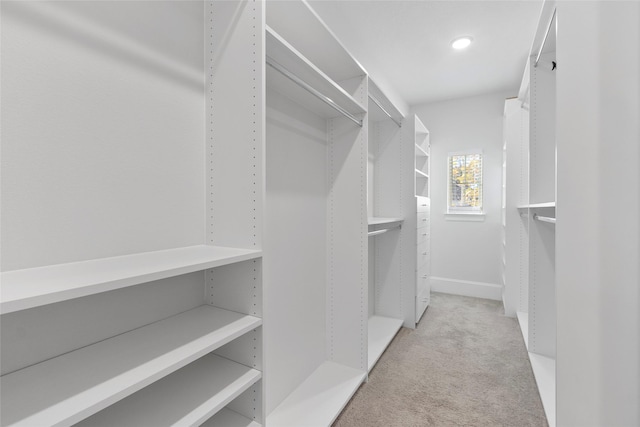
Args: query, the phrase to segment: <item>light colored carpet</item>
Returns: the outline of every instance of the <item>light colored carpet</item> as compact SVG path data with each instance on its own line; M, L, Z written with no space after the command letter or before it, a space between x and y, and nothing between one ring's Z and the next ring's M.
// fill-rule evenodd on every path
M378 427L459 426L547 426L546 420L524 344L516 319L504 317L501 302L445 294L433 293L431 304L416 330L402 329L369 375L369 381L361 387L335 423L333 427Z

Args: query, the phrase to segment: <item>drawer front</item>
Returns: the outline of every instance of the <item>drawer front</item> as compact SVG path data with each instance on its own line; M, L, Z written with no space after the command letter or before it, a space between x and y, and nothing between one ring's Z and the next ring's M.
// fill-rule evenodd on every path
M429 202L425 199L418 198L417 201L417 212L428 212L429 210Z
M416 238L417 237L416 241L418 246L429 241L430 237L430 232L429 227L422 227L424 228L417 229L416 234L417 234Z
M417 246L417 271L427 263L430 256L428 242L425 242Z
M429 223L429 213L427 212L418 212L417 215L417 228L421 228L428 227Z
M424 266L418 270L416 274L416 295L419 295L429 291L430 291L428 270L427 266Z

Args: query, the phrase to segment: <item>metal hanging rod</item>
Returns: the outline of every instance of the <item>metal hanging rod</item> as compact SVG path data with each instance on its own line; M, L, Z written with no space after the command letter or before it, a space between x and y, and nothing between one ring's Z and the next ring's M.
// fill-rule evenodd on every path
M379 230L376 230L368 232L367 235L370 237L382 234L395 228L401 228L401 224L396 224L398 225L391 226L391 227Z
M387 116L399 127L401 127L401 123L394 118L382 105L375 97L370 94L368 96Z
M547 40L549 34L553 24L555 20L556 13L556 9L554 9L551 20L550 21L544 37L540 48L535 61L534 66L535 67L537 67L543 50Z
M271 58L267 56L266 59L266 64L277 71L328 105L362 128L363 124L362 121L337 104L332 100L311 86L295 75Z
M533 218L536 220L549 223L556 224L556 218L552 217L541 216L537 214L534 214Z

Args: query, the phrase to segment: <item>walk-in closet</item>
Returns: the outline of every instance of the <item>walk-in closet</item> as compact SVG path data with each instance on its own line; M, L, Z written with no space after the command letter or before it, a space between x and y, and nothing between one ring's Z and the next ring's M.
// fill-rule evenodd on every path
M2 0L0 14L0 426L386 427L459 425L640 426L640 254L639 233L640 2L545 0L523 2L481 1L195 0L140 1Z

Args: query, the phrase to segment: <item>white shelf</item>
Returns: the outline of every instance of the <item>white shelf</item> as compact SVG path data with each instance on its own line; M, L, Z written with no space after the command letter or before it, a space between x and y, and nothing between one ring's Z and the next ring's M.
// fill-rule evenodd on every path
M351 55L344 46L336 37L332 30L326 25L320 17L306 1L274 1L268 6L267 25L287 40L295 40L295 45L299 51L304 52L307 58L319 65L321 69L336 81L344 81L366 73L358 62ZM301 33L300 29L304 29L304 37Z
M301 426L310 427L330 427L334 421L366 378L365 372L330 361L326 361L321 365L268 416L266 425L277 427Z
M261 372L214 354L208 354L177 371L85 420L76 426L81 427L142 426L167 426L171 425L190 426L200 425L254 384L261 379Z
M516 312L517 318L521 331L524 340L525 346L528 351L528 313L520 312Z
M421 147L417 144L415 144L416 150L416 156L419 157L429 157L429 154Z
M394 225L403 222L403 218L395 218L375 217L368 217L368 226Z
M368 370L370 371L376 363L402 326L403 320L379 316L371 316L368 321Z
M200 427L262 427L261 424L253 420L247 418L231 410L224 408L203 424Z
M272 29L267 26L266 31L266 48L268 61L274 61L288 71L329 99L346 111L353 115L364 114L367 110L340 86L319 69ZM268 87L273 88L278 92L286 95L290 99L322 117L329 118L340 116L340 113L277 71L267 66Z
M3 415L3 425L69 425L85 418L175 371L262 324L262 319L210 306L201 306L188 311L26 368L6 375L0 378L1 407Z
M544 202L546 203L529 204L525 205L521 205L516 208L520 209L525 209L546 208L555 208L557 203L553 202Z
M429 178L429 176L423 172L417 169L415 171L417 177L420 178Z
M2 289L0 300L0 313L3 314L126 287L175 276L261 257L261 251L235 248L199 245L195 246L129 255L5 272L1 273Z
M536 381L549 426L550 427L555 427L556 423L556 373L555 366L556 364L554 359L529 352L529 357Z

